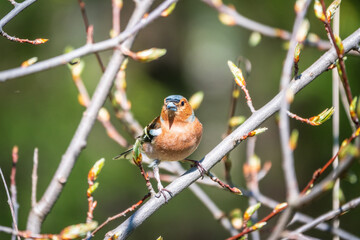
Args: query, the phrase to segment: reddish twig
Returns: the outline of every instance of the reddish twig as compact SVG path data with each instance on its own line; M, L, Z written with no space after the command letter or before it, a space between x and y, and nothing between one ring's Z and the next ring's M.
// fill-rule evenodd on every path
M133 211L141 205L145 200L151 196L151 195L150 191L149 193L145 195L142 199L135 204L130 207L124 211L118 214L111 217L107 218L107 220L105 221L100 225L92 232L90 237L86 238L89 239L92 237L100 230L106 225L110 222L114 220L123 216L126 216L126 214Z
M329 35L330 40L335 49L338 56L339 65L341 70L341 76L342 82L344 86L347 98L349 105L352 103L353 99L350 86L348 80L345 67L344 58L343 60L344 55L343 50L342 52L336 42L336 40L329 21L327 16L325 2L324 4L324 0L320 0L322 7L323 13L325 17L323 21L326 30ZM351 115L351 117L356 126L359 127L359 121L357 115Z
M315 171L312 178L307 185L302 191L301 194L306 194L307 191L312 187L314 183L320 176L323 172L327 170L327 169L334 161L338 156L340 152L344 149L345 146L359 136L360 132L360 126L348 139L344 140L347 144L342 144L336 154L321 168Z
M241 190L235 187L231 187L230 185L223 183L220 179L216 177L209 171L206 173L210 178L211 180L217 183L223 188L225 188L229 190L229 191L238 195L242 195L242 194Z
M143 175L144 181L145 179L147 189L148 189L150 194L154 195L155 193L154 189L153 188L148 175L144 169L142 163L136 164L138 163L134 163L139 167L142 177Z
M52 234L34 234L28 231L17 231L13 229L8 227L0 226L0 232L4 232L10 234L12 234L25 239L56 239L56 237L58 237L57 239L60 239L60 235Z
M257 224L266 223L272 218L287 208L287 203L280 203L275 207L271 213L259 221L255 224L249 227L245 227L242 231L242 232L236 235L226 239L227 240L235 240L241 237L258 229L258 228L253 227Z
M85 6L85 2L82 0L78 0L82 16L84 23L86 33L87 37L87 43L90 44L94 43L93 36L93 26L90 26L86 11ZM95 55L100 67L103 73L104 71L105 73L105 67L98 52L94 52ZM91 37L91 38L89 37L90 35Z
M9 35L0 28L0 35L1 35L11 41L22 43L27 43L35 45L37 45L45 43L49 40L48 39L40 38L34 39L36 40L23 39L15 37Z
M240 94L238 94L239 92L239 88L237 84L235 83L233 83L232 92L231 90L230 108L229 115L228 119L230 119L234 116L236 107L237 100ZM230 154L227 154L223 157L222 162L224 162L225 170L225 178L228 184L233 185L230 172L232 163L229 157ZM227 136L231 133L233 128L229 123L229 120L228 123L226 134L225 136Z

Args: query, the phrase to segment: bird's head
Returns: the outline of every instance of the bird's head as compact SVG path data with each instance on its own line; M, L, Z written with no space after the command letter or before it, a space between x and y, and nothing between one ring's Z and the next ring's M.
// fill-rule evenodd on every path
M194 120L195 118L193 110L186 98L180 95L170 95L164 99L164 104L162 108L161 116L163 120L172 122L175 121L186 122L186 121L190 122Z

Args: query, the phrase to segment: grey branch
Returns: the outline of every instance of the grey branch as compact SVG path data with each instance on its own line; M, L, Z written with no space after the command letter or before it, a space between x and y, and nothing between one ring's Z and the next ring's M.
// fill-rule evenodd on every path
M216 164L229 152L237 146L237 140L260 125L268 118L280 109L281 99L283 92L281 92L273 98L273 99L247 119L243 124L221 142L211 151L207 154L201 162L202 166L207 170L211 169ZM152 198L140 208L130 217L118 227L110 232L109 235L113 235L116 239L126 239L129 235L158 209L165 204L165 200L162 198ZM325 53L320 58L301 74L301 78L297 80L292 80L289 87L294 93L298 92L312 81L323 72L337 59L337 55L334 49L330 49ZM196 168L192 168L176 180L167 186L167 189L173 193L172 197L174 197L198 179L200 175ZM344 48L345 52L348 52L359 44L360 40L360 29L357 29L356 31L343 41Z
M202 0L202 1L215 9L220 13L223 13L231 17L235 22L235 24L248 30L258 32L266 36L271 37L280 38L284 40L290 40L291 36L291 33L285 30L268 26L245 17L232 8L223 4L218 5L212 0ZM313 43L305 41L305 43L311 46L315 46L322 50L329 49L331 45L328 41L320 40L319 42Z
M337 209L330 211L329 212L322 215L310 222L300 227L294 231L292 232L297 233L302 233L307 231L313 228L319 224L326 221L333 219L336 217L337 217L343 213L353 208L357 208L360 203L360 197L359 197L355 199L354 199L343 205Z

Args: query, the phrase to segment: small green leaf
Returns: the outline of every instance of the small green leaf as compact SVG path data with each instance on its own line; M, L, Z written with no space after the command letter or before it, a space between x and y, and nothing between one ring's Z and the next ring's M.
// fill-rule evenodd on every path
M249 44L251 47L255 47L256 46L260 43L261 39L261 34L258 32L252 32L249 38Z
M243 123L246 119L244 116L234 116L229 119L229 123L228 123L230 127L235 127Z
M337 35L335 33L334 37L335 35L335 43L339 49L341 56L344 54L344 48L341 38Z
M150 49L149 49L137 52L136 54L135 52L135 59L141 62L149 62L157 59L161 57L166 54L166 49L152 48Z
M258 203L254 205L247 208L247 210L245 212L243 217L244 221L248 221L255 212L260 208L261 204L262 203Z
M324 15L322 6L320 2L318 1L320 0L315 0L314 4L314 8L315 16L320 20L323 22L325 22L325 15Z
M295 129L291 132L290 141L290 147L293 151L294 150L296 149L299 135L299 131L296 129Z
M302 44L298 43L297 44L295 48L294 55L294 62L297 63L299 62L300 52L301 54L301 48Z
M327 9L326 11L327 21L330 22L334 15L335 15L336 11L340 5L341 1L342 0L337 0L333 1Z
M199 91L197 92L190 97L189 102L193 109L194 110L198 109L200 106L203 100L204 96L204 92L203 91Z
M104 165L105 160L106 159L102 158L96 162L90 170L88 174L88 179L92 180L90 181L95 181L97 178L100 172Z
M227 64L228 62L228 67L229 67L234 77L235 82L241 87L244 86L246 86L246 83L242 73L241 69L236 66L232 61L228 61Z
M86 233L95 229L98 225L99 224L95 221L91 221L93 222L88 223L72 225L65 228L60 232L61 239L73 239L86 236Z
M171 4L168 8L164 10L161 14L162 17L166 17L170 15L174 10L176 6L176 2L175 2Z

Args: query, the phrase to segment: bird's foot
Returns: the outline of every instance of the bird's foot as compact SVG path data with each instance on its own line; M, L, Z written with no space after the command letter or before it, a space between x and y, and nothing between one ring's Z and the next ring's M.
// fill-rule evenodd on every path
M203 179L205 174L206 176L208 172L209 171L205 170L205 169L201 164L199 161L189 159L185 159L185 160L190 162L192 163L191 167L197 167L198 171L199 170L201 177L201 179Z
M172 198L172 194L173 195L171 191L170 191L165 188L160 188L159 191L155 196L156 198L160 198L162 196L164 197L165 201L166 204L168 201L167 197L165 193L166 191Z

